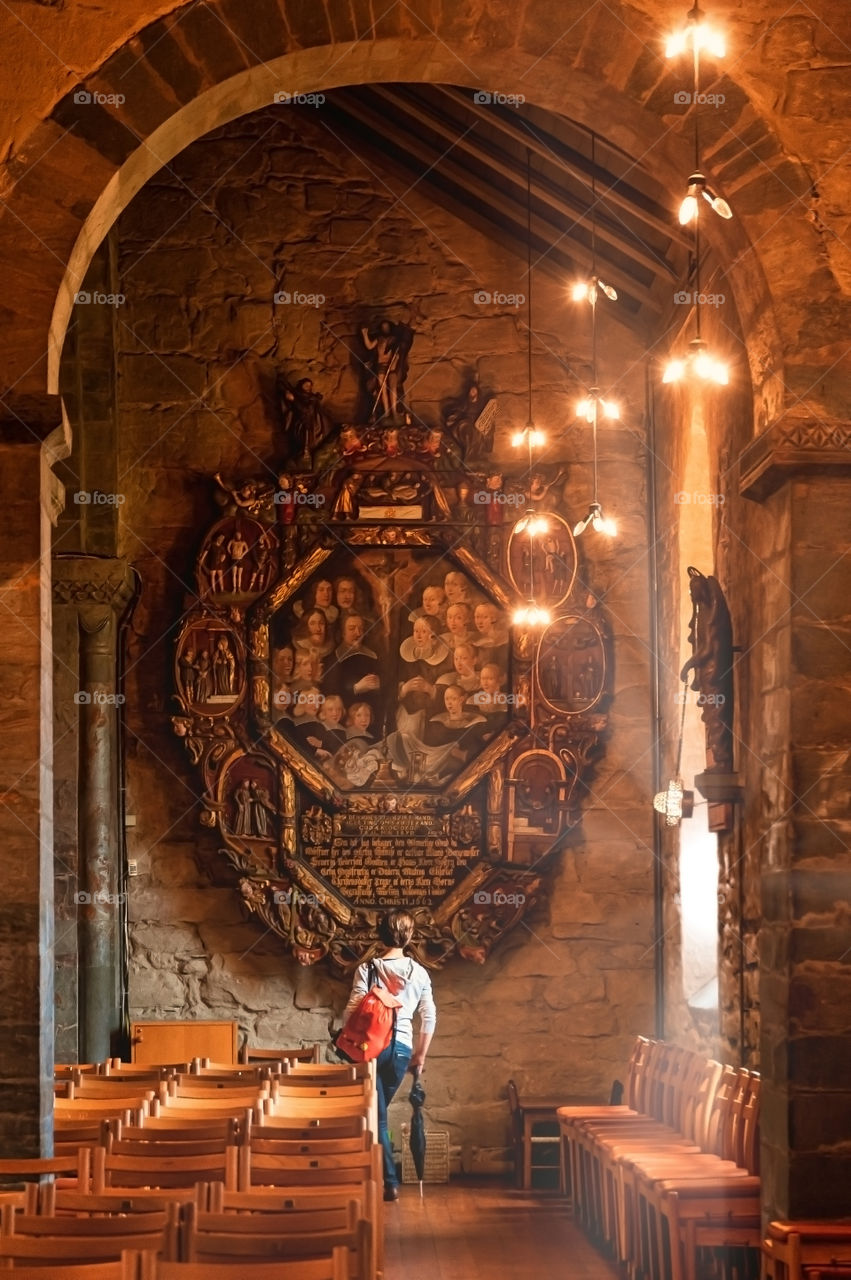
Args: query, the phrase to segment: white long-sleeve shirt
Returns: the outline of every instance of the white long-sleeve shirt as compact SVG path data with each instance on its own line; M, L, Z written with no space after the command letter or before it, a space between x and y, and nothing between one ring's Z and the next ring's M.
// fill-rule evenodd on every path
M430 975L421 964L409 957L387 960L376 958L370 963L375 966L376 980L400 1001L401 1005L396 1011L396 1041L413 1048L413 1016L419 1014L421 1032L433 1032L436 1025L436 1012ZM351 993L343 1015L344 1024L358 1006L368 990L370 962L363 962L356 970Z

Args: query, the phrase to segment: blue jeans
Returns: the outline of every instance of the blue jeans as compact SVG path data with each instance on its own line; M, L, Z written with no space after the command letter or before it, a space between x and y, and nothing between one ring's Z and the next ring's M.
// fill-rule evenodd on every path
M387 1125L387 1109L405 1076L412 1051L407 1044L391 1042L381 1053L376 1061L377 1106L379 1137L383 1147L384 1187L395 1187L398 1182L392 1148Z

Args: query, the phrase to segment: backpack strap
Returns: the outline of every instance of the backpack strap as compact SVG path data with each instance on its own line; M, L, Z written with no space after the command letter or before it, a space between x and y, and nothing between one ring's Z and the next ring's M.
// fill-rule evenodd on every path
M392 1010L392 1033L389 1045L391 1051L395 1052L397 1021L397 1008L403 1003L394 996L378 983L378 977L376 967L371 959L368 964L368 990L372 990L374 985L377 989L377 994L384 1004Z

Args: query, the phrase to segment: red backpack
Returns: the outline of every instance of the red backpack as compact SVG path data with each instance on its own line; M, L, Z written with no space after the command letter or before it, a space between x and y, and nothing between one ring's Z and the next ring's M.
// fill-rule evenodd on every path
M396 1010L403 1003L378 983L374 965L370 962L368 972L368 991L336 1037L335 1044L338 1052L344 1057L353 1062L374 1060L390 1044L395 1034Z

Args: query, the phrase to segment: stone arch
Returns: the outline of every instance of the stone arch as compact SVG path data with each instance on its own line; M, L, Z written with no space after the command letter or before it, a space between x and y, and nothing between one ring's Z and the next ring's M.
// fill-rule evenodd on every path
M564 15L565 35L553 44L551 11L534 3L523 10L500 0L479 16L437 13L429 0L390 9L377 23L335 7L331 18L316 6L287 4L283 15L272 0L258 0L248 13L226 0L160 18L134 35L58 103L14 157L16 184L5 209L0 254L14 301L5 308L14 332L6 351L4 384L20 391L55 389L62 342L76 287L97 244L145 180L189 142L234 117L270 102L276 89L316 91L345 84L401 80L521 89L531 101L600 130L601 99L605 106L605 134L672 191L672 206L691 162L672 98L683 74L656 55L662 30L648 17L623 17L624 7L575 5ZM798 383L788 375L788 355L800 347L813 304L807 297L808 272L799 268L809 250L810 275L823 269L816 233L800 201L810 182L802 166L791 162L740 86L724 77L722 84L736 120L711 122L706 131L708 168L740 213L735 223L708 229L719 261L733 285L748 354L757 428L775 420L788 394L808 389L806 352L798 355L804 371ZM763 264L781 266L782 295L767 285ZM776 202L785 190L787 208L778 216ZM759 156L755 175L742 158Z

